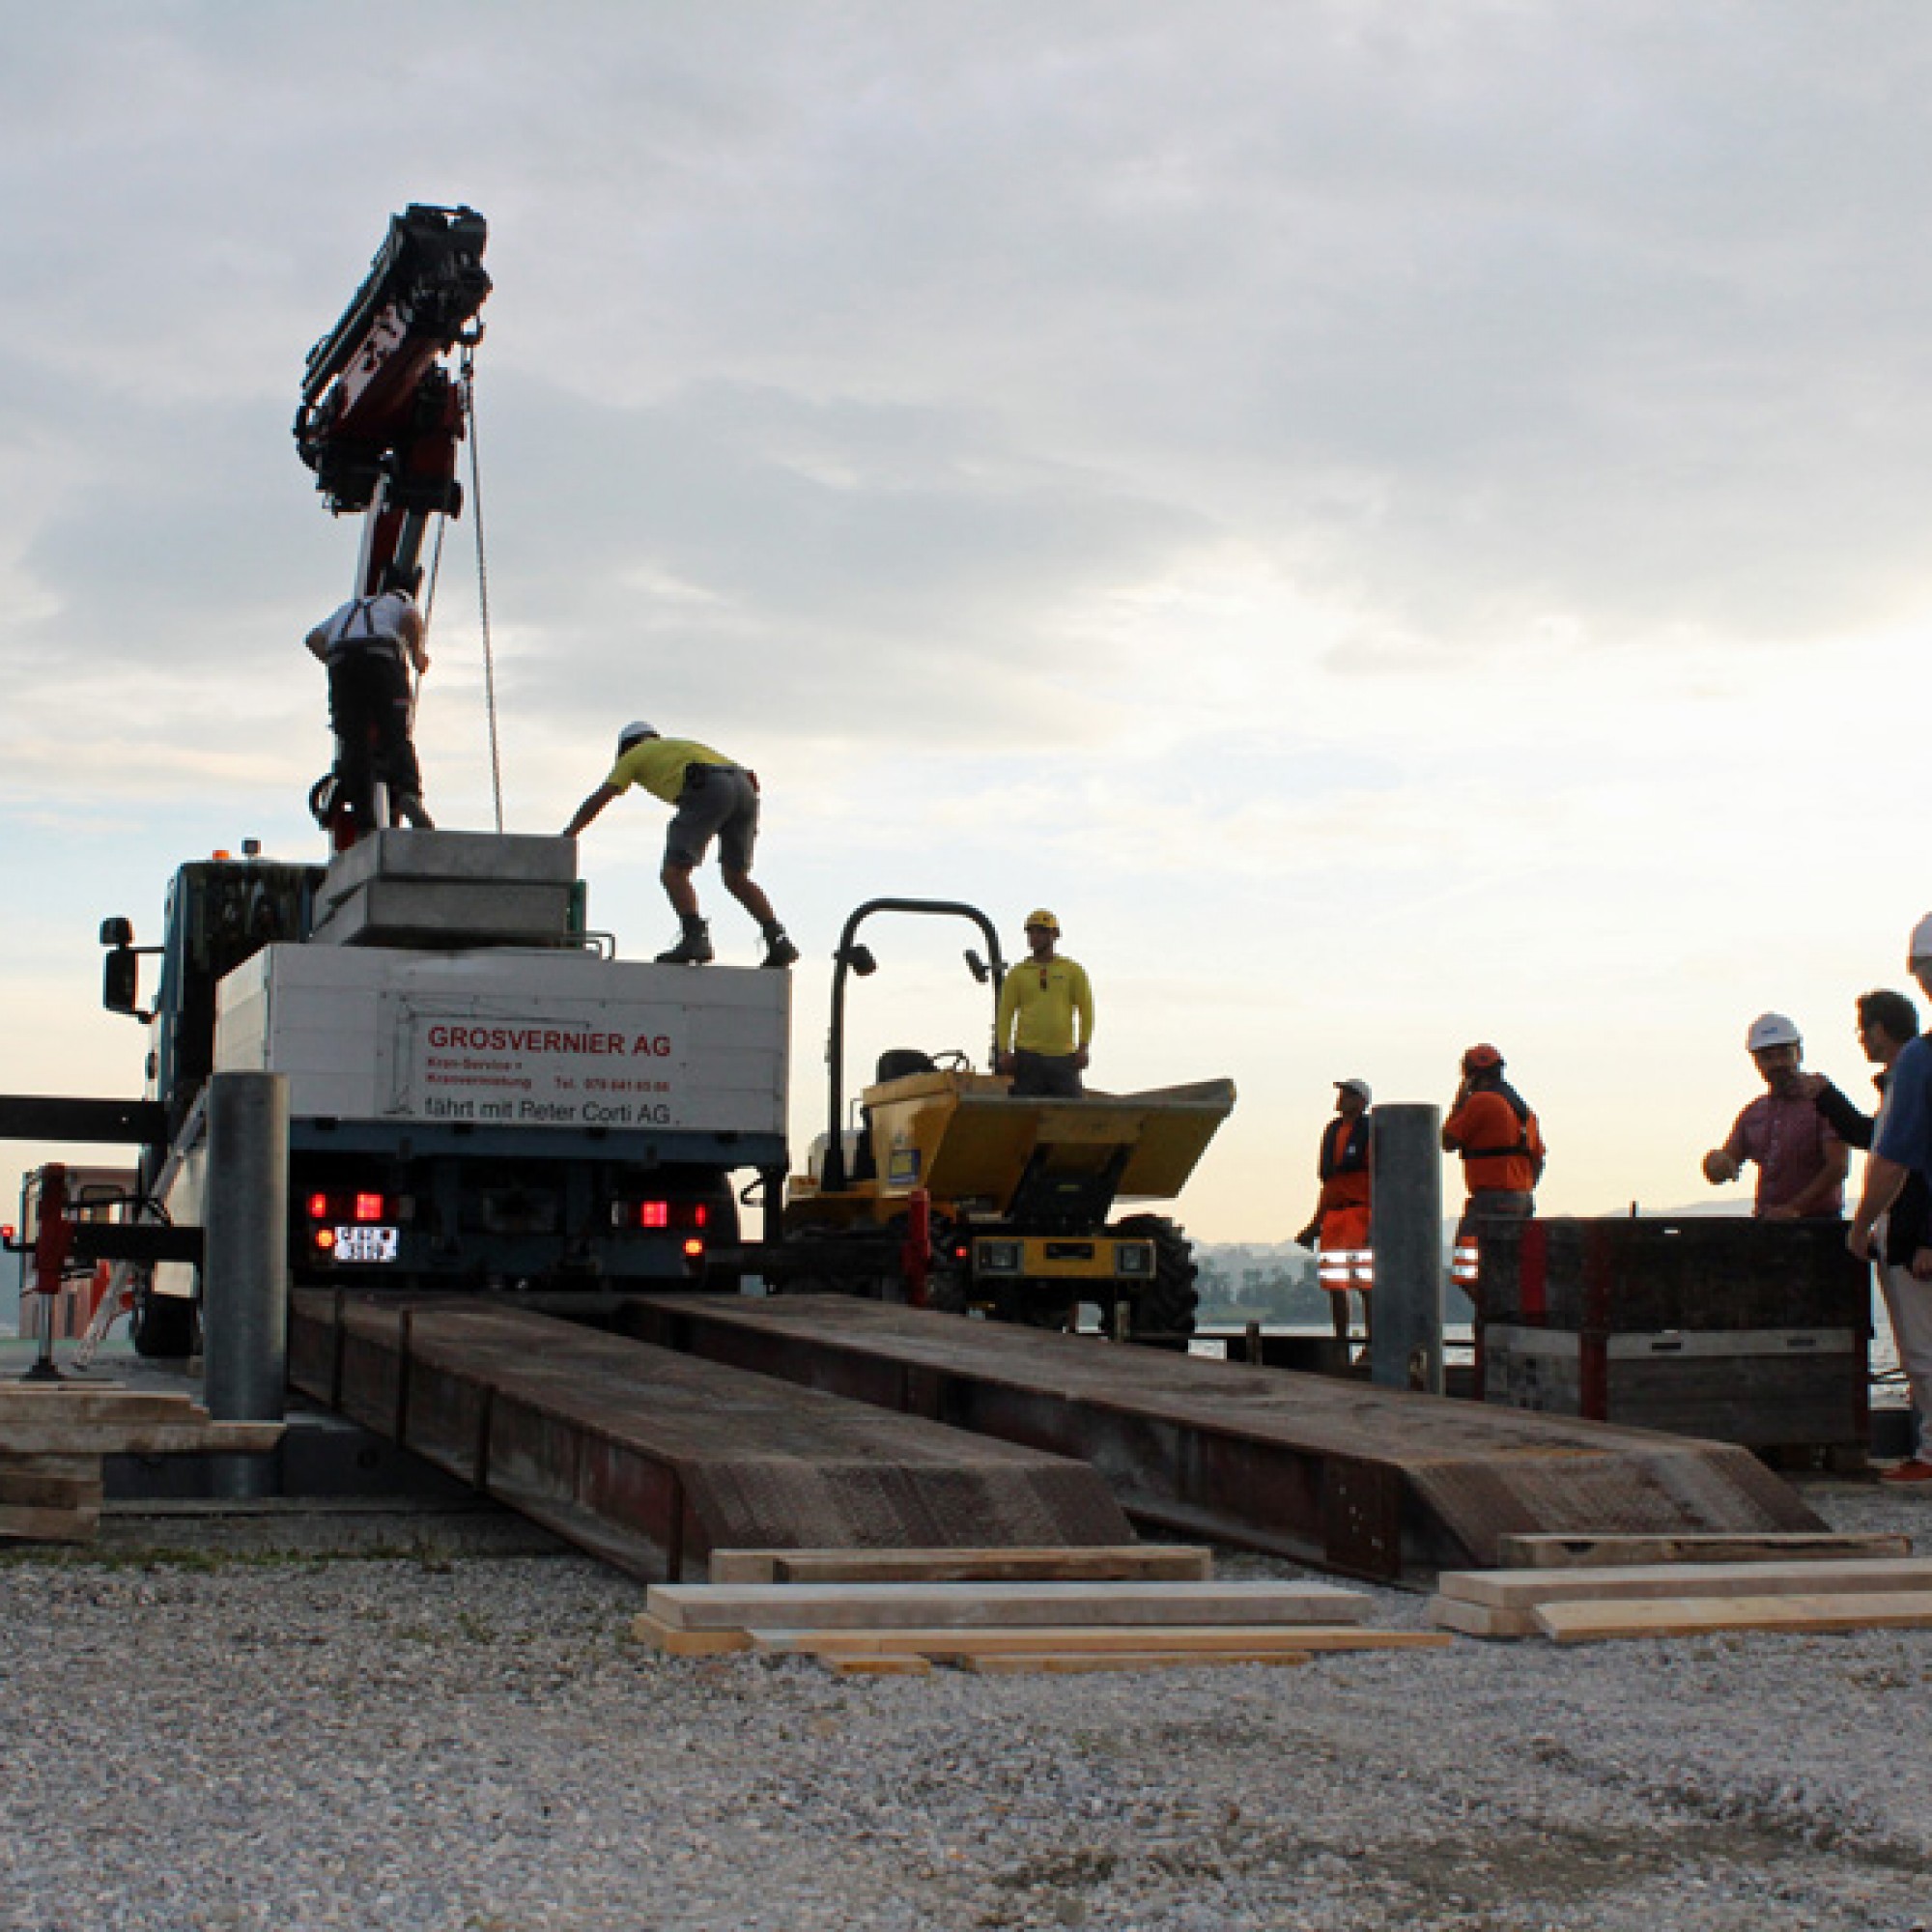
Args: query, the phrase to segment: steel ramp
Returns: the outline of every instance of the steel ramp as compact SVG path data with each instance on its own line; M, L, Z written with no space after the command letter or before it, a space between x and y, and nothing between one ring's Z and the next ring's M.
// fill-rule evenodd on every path
M704 1357L1094 1463L1131 1517L1173 1530L1261 1548L1367 1578L1426 1584L1439 1569L1494 1566L1499 1535L1812 1531L1827 1527L1791 1489L1742 1448L1600 1423L1518 1411L837 1296L725 1297L671 1295L627 1298L623 1322L629 1333Z
M694 1573L717 1548L997 1548L1120 1545L1134 1536L1100 1476L1081 1463L942 1427L916 1415L889 1413L532 1312L477 1298L419 1298L300 1291L292 1299L290 1362L294 1385L616 1565L655 1580Z

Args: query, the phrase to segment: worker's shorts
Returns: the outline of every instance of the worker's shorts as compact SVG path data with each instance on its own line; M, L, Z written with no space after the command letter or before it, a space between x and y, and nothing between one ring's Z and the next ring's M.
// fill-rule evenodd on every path
M687 870L701 865L714 836L719 839L721 866L728 871L750 871L759 822L759 794L750 775L736 767L696 763L687 767L686 780L668 831L665 864Z

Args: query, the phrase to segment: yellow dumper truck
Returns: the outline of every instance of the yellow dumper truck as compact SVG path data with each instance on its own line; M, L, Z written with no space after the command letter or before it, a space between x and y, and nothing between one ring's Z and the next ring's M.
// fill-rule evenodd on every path
M849 975L867 976L876 962L856 937L861 923L881 911L961 917L980 926L988 953L967 952L969 968L996 996L1005 971L996 931L984 914L958 901L872 900L850 916L834 960L829 1124L786 1194L782 1254L765 1257L773 1286L791 1290L843 1288L1053 1328L1079 1326L1084 1309L1110 1334L1182 1349L1193 1330L1197 1298L1195 1263L1181 1229L1163 1215L1136 1211L1109 1221L1119 1202L1162 1201L1179 1194L1236 1098L1234 1083L1224 1079L1132 1094L1065 1098L1013 1097L1005 1077L974 1070L964 1052L894 1051L881 1056L875 1081L865 1089L856 1129L843 1119L844 1002Z

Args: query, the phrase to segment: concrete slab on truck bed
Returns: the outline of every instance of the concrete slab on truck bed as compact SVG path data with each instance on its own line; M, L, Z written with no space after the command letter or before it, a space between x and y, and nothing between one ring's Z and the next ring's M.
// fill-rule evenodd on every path
M626 1299L623 1327L652 1343L1091 1462L1106 1476L1128 1514L1165 1528L1247 1545L1357 1576L1422 1583L1443 1569L1493 1568L1502 1534L1823 1531L1828 1525L1748 1452L1732 1446L1258 1368L839 1296L726 1297L658 1294Z
M291 1378L297 1386L613 1563L653 1579L681 1577L716 1548L1103 1546L1132 1542L1132 1532L1098 1474L1081 1463L852 1403L481 1298L353 1295L303 1290L292 1300Z

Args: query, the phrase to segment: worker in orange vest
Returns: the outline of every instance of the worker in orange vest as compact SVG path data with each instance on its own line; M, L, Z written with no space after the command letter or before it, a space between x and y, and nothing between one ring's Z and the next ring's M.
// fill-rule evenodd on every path
M1366 1080L1351 1078L1336 1082L1335 1118L1323 1128L1318 1161L1321 1190L1313 1218L1295 1238L1299 1245L1319 1247L1318 1279L1330 1297L1331 1318L1335 1339L1346 1342L1350 1335L1349 1293L1352 1289L1360 1295L1365 1339L1372 1334L1371 1293L1374 1264L1370 1246L1372 1091Z
M1461 1065L1462 1078L1441 1131L1441 1147L1463 1158L1467 1200L1457 1233L1452 1277L1479 1309L1477 1226L1482 1217L1530 1218L1534 1211L1534 1190L1544 1171L1546 1151L1537 1117L1503 1076L1504 1059L1493 1045L1482 1042L1466 1050Z

